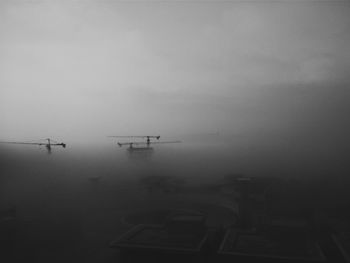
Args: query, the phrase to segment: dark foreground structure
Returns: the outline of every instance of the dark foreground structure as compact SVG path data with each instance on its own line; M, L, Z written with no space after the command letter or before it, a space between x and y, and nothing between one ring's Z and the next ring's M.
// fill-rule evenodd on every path
M301 206L301 212L295 209L290 213L278 208L280 203L284 203L284 210L288 203L285 198L274 196L275 203L269 201L267 187L264 183L256 184L254 180L235 178L234 183L240 193L240 219L237 224L225 228L221 226L215 227L206 225L206 216L202 214L176 213L168 216L165 224L159 225L139 225L135 226L122 236L111 243L111 248L117 248L120 252L121 262L220 262L224 263L235 262L306 263L323 263L328 262L349 263L349 235L344 232L338 232L329 225L316 217L314 213L304 213L305 208ZM294 199L293 206L298 207ZM284 196L288 191L283 191ZM273 189L269 183L269 189ZM278 185L279 190L282 185Z
M275 263L283 262L287 263L302 262L316 262L314 263L328 262L322 251L317 241L313 240L303 229L284 229L265 231L243 231L239 229L230 229L227 232L218 251L218 258L223 262L277 262Z
M338 236L332 233L319 233L314 234L304 227L283 225L273 225L267 226L263 229L257 229L251 230L236 228L223 229L207 227L199 231L198 225L192 229L177 231L180 224L176 227L167 225L138 225L134 227L121 237L111 243L111 247L119 249L121 262L173 262L244 262L301 263L350 262L345 244ZM180 223L186 225L186 221Z
M219 230L215 228L206 227L205 222L205 216L200 214L178 214L170 215L165 225L138 225L134 227L122 236L111 243L111 247L119 249L122 262L137 262L150 260L150 262L202 262L207 257L212 255L217 248L218 242L221 239Z

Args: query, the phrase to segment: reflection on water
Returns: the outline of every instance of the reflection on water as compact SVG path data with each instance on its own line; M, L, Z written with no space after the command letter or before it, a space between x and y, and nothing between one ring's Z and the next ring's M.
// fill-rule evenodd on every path
M152 157L153 153L154 153L154 149L151 147L146 147L142 148L128 148L126 151L128 155L128 157L132 160L146 160Z

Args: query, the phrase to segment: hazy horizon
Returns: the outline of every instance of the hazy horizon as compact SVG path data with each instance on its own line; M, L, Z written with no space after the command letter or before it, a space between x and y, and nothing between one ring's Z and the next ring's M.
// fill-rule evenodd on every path
M35 140L49 137L63 141L79 141L88 143L108 135L153 134L172 137L181 134L222 132L228 134L257 133L261 132L284 137L298 137L305 141L316 137L315 145L334 140L340 147L339 138L345 138L350 130L347 115L349 108L350 5L348 1L240 1L208 2L194 1L188 2L166 1L92 1L5 1L0 4L0 116L1 129L0 140Z

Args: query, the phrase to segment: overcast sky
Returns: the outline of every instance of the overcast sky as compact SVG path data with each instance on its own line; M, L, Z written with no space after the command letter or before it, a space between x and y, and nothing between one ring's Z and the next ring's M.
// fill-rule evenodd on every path
M38 139L50 136L60 140L71 140L118 134L174 134L223 131L232 132L267 132L285 134L320 134L323 139L329 135L344 138L348 136L348 127L350 68L350 1L274 1L198 2L143 1L131 2L105 1L58 1L0 1L0 140L15 139Z

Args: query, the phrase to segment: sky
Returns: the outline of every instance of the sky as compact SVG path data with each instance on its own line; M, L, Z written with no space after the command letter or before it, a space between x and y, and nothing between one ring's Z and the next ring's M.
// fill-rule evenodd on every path
M279 1L113 1L100 0L52 1L14 1L0 2L0 140L30 140L51 137L60 141L88 140L99 138L105 139L105 135L152 134L171 135L191 133L210 133L218 131L234 134L259 134L264 133L306 143L328 143L329 148L345 145L350 128L348 117L349 108L350 58L350 1L285 0Z

